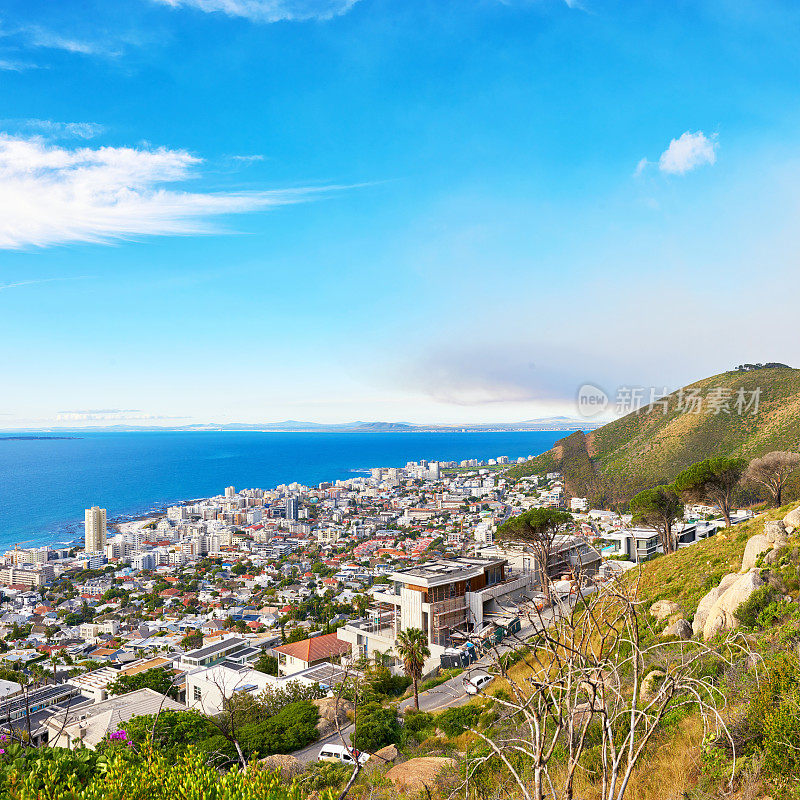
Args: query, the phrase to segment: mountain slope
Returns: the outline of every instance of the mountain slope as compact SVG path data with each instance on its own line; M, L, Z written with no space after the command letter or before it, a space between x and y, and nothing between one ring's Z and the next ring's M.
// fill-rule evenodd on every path
M701 380L667 396L667 413L659 406L645 407L586 434L584 440L586 455L575 452L576 436L559 440L552 450L510 471L512 477L540 473L559 466L564 474L568 492L575 494L598 492L595 480L587 479L586 454L603 486L600 494L624 501L641 489L672 479L685 467L704 458L718 455L757 456L773 450L800 450L800 370L783 367L740 372L728 372ZM703 398L699 413L688 413L684 410L691 396ZM713 404L715 394L728 402ZM754 408L757 395L757 414Z

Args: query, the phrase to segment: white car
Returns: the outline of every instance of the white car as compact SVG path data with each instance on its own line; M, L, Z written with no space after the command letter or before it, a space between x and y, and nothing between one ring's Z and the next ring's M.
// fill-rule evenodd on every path
M466 692L471 695L477 694L489 684L493 680L493 676L483 672L479 672L471 675L463 681Z
M318 761L335 761L354 766L356 757L359 763L363 765L370 757L369 753L363 752L337 744L325 744L321 749L318 756Z

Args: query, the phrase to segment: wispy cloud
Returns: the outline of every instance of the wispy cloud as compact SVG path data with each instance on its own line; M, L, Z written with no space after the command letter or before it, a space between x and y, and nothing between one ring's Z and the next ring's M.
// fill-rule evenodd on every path
M112 421L149 421L175 419L186 419L186 417L149 414L137 409L87 409L89 410L63 411L57 413L56 420L60 422Z
M169 184L195 177L200 159L182 150L120 147L70 148L53 145L40 137L27 138L0 133L0 248L15 249L78 242L107 243L116 239L139 236L211 233L219 230L209 220L222 215L246 212L308 200L312 194L336 188L235 192L191 192L165 188Z
M683 174L704 165L713 165L716 161L716 152L718 145L716 133L707 138L701 130L695 133L687 131L678 138L671 141L669 147L661 154L658 164L660 171L670 174Z
M250 155L234 155L230 158L235 161L247 163L253 162L257 162L265 160L265 156L260 154L254 154Z
M78 280L85 280L90 278L92 276L69 276L67 277L59 277L39 279L25 280L12 283L0 284L0 291L26 286L54 282Z
M31 46L65 51L72 54L115 56L122 55L122 50L117 46L112 46L109 42L84 39L62 34L39 26L27 26L16 31L27 41L25 42Z
M21 72L26 70L38 68L38 65L30 62L22 61L16 59L0 58L0 71Z
M153 0L175 8L182 7L193 8L207 13L217 12L236 17L245 18L255 22L270 23L289 21L328 20L346 13L360 0Z
M40 134L47 137L58 138L69 138L90 139L101 134L104 130L104 126L98 123L86 122L62 122L33 118L31 119L16 119L0 120L0 128L10 129L33 134Z

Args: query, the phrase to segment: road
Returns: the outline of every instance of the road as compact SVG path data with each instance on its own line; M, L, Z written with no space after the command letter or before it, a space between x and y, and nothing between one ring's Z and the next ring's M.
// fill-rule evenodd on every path
M438 711L465 704L470 698L464 688L463 681L473 672L485 672L495 659L495 654L489 651L462 673L435 687L419 694L420 710L428 712ZM317 759L323 744L329 743L342 744L338 731L293 754L303 763L308 763ZM550 608L541 612L541 623L538 619L523 627L517 635L519 639L526 640L544 625L551 626L556 608ZM398 703L398 710L402 712L414 705L413 696ZM353 728L352 723L342 728L342 733L348 746ZM501 644L499 649L501 653L511 648ZM569 605L574 604L576 597L569 597ZM593 587L589 592L594 591Z
M473 672L484 672L491 664L494 657L493 652L483 656L462 673L433 688L419 694L420 710L428 712L440 711L446 708L464 705L470 698L464 688L463 681ZM303 763L308 763L317 759L322 746L329 743L342 744L339 733L335 732L325 738L317 741L307 747L292 754ZM413 696L398 703L398 710L402 712L413 706L414 701ZM519 635L524 638L533 634L539 626L538 623L523 628ZM353 724L342 727L341 732L347 744L350 745L350 736L353 730ZM509 649L502 645L501 649Z

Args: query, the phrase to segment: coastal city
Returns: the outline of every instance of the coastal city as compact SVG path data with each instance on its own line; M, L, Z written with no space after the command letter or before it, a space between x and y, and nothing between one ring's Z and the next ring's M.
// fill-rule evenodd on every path
M503 456L483 462L409 462L402 468L373 468L367 474L311 487L293 483L270 489L225 487L219 496L172 506L163 514L113 523L102 506L86 509L84 548L16 547L4 555L0 625L0 728L10 737L22 731L36 745L94 748L122 725L162 709L220 715L231 696L303 688L323 699L352 671L378 661L398 678L405 674L397 643L407 629L423 630L428 645L421 676L456 673L475 660L475 643L496 641L530 623L531 611L570 598L654 556L662 548L656 528L632 526L631 515L590 508L587 498L566 495L560 472L509 478L510 459ZM496 537L499 526L535 507L569 512L543 563L526 544ZM677 539L682 547L707 538L726 524L712 506L687 506ZM732 524L751 518L752 511L735 512Z

